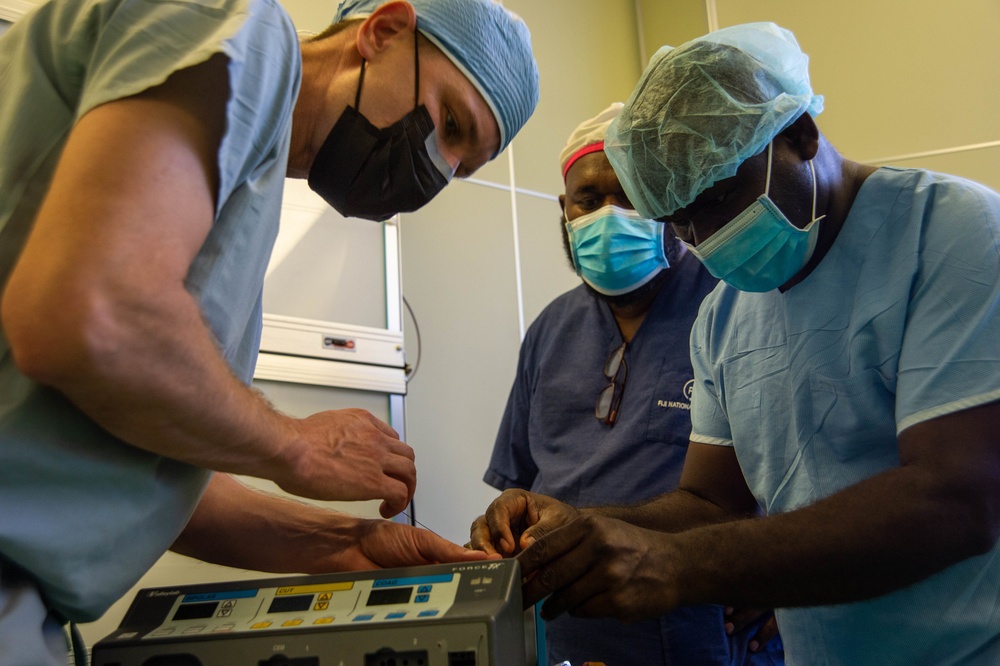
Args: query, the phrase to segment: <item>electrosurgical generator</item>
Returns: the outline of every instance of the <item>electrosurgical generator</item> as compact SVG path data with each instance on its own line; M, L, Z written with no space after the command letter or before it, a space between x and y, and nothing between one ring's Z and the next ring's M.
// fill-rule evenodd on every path
M516 560L507 559L335 574L287 577L139 590L118 629L93 646L92 666L525 666L536 663L533 614L522 610L520 571Z

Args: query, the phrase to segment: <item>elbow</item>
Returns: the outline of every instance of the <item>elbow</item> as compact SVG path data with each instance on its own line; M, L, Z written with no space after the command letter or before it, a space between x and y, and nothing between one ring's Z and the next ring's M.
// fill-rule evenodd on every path
M995 547L1000 536L1000 489L992 479L979 478L975 481L965 480L960 489L953 488L951 507L947 517L941 517L952 525L951 543L960 559L965 559L987 553Z
M68 381L74 380L103 366L117 346L115 327L105 299L78 293L62 298L31 293L14 295L7 291L0 306L0 321L7 339L12 358L19 372L31 380L58 388Z

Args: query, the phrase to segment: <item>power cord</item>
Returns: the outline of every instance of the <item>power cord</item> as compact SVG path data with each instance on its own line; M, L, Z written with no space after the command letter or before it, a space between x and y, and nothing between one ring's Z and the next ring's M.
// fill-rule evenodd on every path
M409 315L414 327L416 338L416 343L417 347L415 364L411 367L408 363L405 368L406 382L408 384L415 376L419 367L422 352L421 345L421 336L419 326L415 315L405 296L402 297L403 303Z

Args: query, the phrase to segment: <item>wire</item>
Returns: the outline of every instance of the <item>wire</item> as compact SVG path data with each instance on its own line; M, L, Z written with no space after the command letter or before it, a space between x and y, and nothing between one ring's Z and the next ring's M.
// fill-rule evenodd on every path
M412 320L416 336L416 343L417 347L415 364L411 367L407 367L405 372L406 378L405 380L407 384L411 381L416 374L419 367L422 353L420 329L415 315L404 294L402 298L403 303Z
M73 660L74 666L88 666L88 653L85 642L76 623L70 623L69 627Z

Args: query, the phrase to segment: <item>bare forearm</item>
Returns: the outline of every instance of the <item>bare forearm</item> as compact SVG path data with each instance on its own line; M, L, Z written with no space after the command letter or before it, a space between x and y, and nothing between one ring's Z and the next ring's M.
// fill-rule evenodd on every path
M172 547L175 552L225 566L277 573L319 573L331 570L330 557L355 544L362 520L345 514L339 514L317 507L253 490L228 475L216 474L185 530Z
M646 503L635 505L597 506L583 509L584 512L624 521L642 528L665 532L678 532L743 517L747 517L752 514L734 514L711 502L684 490L677 490L658 497Z
M675 578L682 604L714 602L759 607L788 607L849 602L876 596L916 582L957 562L988 550L993 544L992 529L975 518L979 514L919 470L903 468L881 474L804 509L760 519L745 520L691 530L673 537L671 547L676 549L678 567Z

